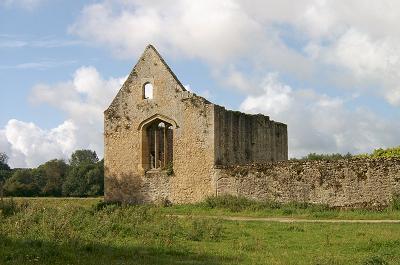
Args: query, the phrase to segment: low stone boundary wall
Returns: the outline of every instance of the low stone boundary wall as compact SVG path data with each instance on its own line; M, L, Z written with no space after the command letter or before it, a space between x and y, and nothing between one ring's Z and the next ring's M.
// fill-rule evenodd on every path
M351 159L332 161L287 161L256 165L228 166L215 168L213 179L216 195L227 194L242 196L258 200L272 200L280 202L302 202L322 204L326 204L332 207L356 207L379 208L387 206L395 195L400 195L400 158L391 158L389 159Z

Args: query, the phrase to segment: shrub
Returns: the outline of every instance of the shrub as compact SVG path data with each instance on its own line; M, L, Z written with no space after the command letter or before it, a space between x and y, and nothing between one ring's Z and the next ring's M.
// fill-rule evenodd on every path
M396 157L400 157L400 146L398 147L383 149L378 149L374 150L374 151L371 155L371 157L376 158L387 158Z
M376 149L370 154L363 154L357 155L354 157L361 158L400 158L400 146L397 147L384 149L381 148L377 149Z

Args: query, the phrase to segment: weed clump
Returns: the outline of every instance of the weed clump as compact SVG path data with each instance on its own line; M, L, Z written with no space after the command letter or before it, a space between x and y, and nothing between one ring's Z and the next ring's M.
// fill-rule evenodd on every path
M7 217L14 215L21 211L23 209L28 207L28 203L26 202L21 203L17 203L11 198L9 199L1 199L0 202L0 215Z
M389 206L391 210L395 210L396 211L400 210L400 194L396 194L398 195L394 195Z
M388 265L389 263L382 258L383 257L377 256L373 256L368 258L361 264L366 265Z
M223 232L223 228L221 220L215 219L211 219L213 220L198 218L200 219L194 219L191 221L186 233L186 238L193 241L201 241L205 240L212 241L218 241L222 236Z
M167 175L170 176L172 176L174 173L173 169L173 165L170 161L165 167L164 170L165 170Z
M99 201L99 202L93 205L92 208L95 212L101 211L105 209L106 208L115 208L120 206L122 204L119 202L101 201Z

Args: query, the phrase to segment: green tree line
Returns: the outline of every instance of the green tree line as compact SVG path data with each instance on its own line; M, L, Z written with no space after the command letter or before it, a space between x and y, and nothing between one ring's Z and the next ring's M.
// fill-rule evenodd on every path
M299 159L293 158L290 160L338 160L342 159L359 158L400 158L400 146L396 147L383 149L382 148L376 149L371 153L352 155L351 153L343 154L338 153L326 154L309 153L308 155L304 156Z
M104 160L99 161L95 151L87 150L77 150L71 156L68 162L58 159L53 159L35 168L19 169L11 169L8 163L8 156L4 153L0 153L0 195L9 196L74 196L79 197L103 195L104 189Z

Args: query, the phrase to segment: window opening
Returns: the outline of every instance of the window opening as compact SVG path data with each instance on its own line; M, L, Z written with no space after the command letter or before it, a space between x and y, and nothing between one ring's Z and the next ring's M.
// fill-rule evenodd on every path
M146 83L144 86L144 99L153 99L153 85L150 83Z
M149 166L144 165L145 168L150 169L164 169L170 166L172 162L173 152L173 134L172 125L162 121L156 120L147 126L145 130L147 136L143 146L144 163Z

